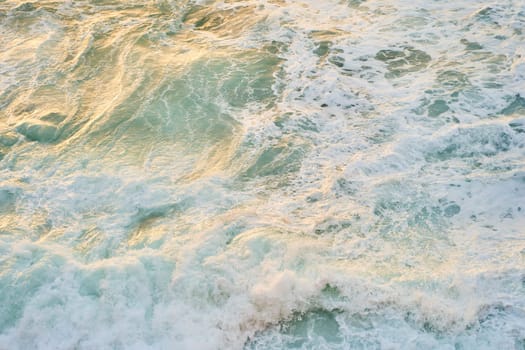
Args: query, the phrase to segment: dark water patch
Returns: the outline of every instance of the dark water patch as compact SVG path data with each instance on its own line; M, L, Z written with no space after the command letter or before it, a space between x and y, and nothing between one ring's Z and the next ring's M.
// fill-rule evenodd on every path
M515 132L520 133L525 133L525 118L521 118L523 119L516 119L510 122L509 125Z
M73 119L68 119L66 115L61 113L53 112L43 115L37 119L27 120L23 122L16 127L16 131L30 141L37 141L37 142L50 144L55 143L59 143L73 135L77 131L78 131L82 124L74 121Z
M483 87L489 89L499 89L503 88L504 85L500 83L493 81L488 81L483 83Z
M336 310L329 311L324 309L315 309L302 313L296 312L289 321L282 321L276 326L281 334L279 345L284 349L303 349L311 347L313 342L317 344L335 345L340 344L345 340L341 335L340 326L336 318L340 311ZM253 339L249 339L243 348L247 350L263 349L267 346L265 336L268 331L264 331L255 335Z
M345 58L337 55L335 55L328 58L328 61L337 67L340 68L344 67L345 63Z
M325 339L329 343L339 343L343 340L340 333L339 324L336 319L336 314L334 311L321 310L313 310L303 314L296 315L291 322L282 326L282 330L284 334L288 334L297 339L291 345L298 348L302 346L309 337L309 333L312 333Z
M359 182L354 181L345 179L346 178L338 178L334 183L332 187L333 192L334 191L336 198L339 198L343 196L353 196L358 192L361 185Z
M400 28L403 30L411 29L416 30L425 26L429 23L429 20L425 17L428 16L428 12L424 10L420 10L420 16L406 16L399 19L396 23L396 28ZM421 40L420 42L425 43L425 40Z
M63 122L67 117L66 115L61 113L55 112L51 112L39 118L40 120L54 124L59 124Z
M431 117L437 117L442 114L446 112L450 109L445 100L435 100L433 103L428 106L428 115Z
M456 204L451 204L444 208L444 215L447 217L451 217L457 215L461 210L460 206Z
M420 310L412 309L407 311L397 310L391 313L368 310L361 313L347 314L338 310L313 309L308 312L295 314L291 320L283 321L267 330L256 333L254 337L246 342L244 349L383 349L387 343L387 348L403 348L407 346L418 349L435 348L448 348L460 350L475 348L492 349L504 343L509 349L521 349L524 337L519 325L513 317L523 319L523 312L504 305L494 305L480 311L478 320L465 326L461 319L447 319L446 315L424 313ZM497 336L501 335L503 326L509 332L501 338ZM325 327L317 326L321 321ZM386 343L380 339L388 338Z
M144 208L139 208L136 214L132 216L131 223L127 226L130 233L128 237L128 244L135 249L140 249L146 246L158 249L163 242L164 230L155 230L156 226L164 220L162 219L171 219L182 212L187 208L191 206L191 199L178 203L174 203L152 207Z
M313 52L318 56L320 57L324 57L329 53L332 42L328 41L320 41L316 46L316 47Z
M321 295L322 297L327 299L328 300L345 300L345 302L347 298L343 296L340 289L335 285L334 285L327 283L321 291Z
M226 74L227 78L222 81L219 90L222 96L234 107L243 107L247 104L253 102L263 103L268 102L275 97L274 91L272 87L275 81L275 74L281 61L277 56L269 55L245 54L247 55L241 55L240 60L237 64L229 69L229 73Z
M288 45L285 43L280 41L272 40L271 42L263 46L263 50L272 55L277 55L282 54L288 51Z
M431 60L431 56L425 52L409 46L407 46L397 50L391 49L380 50L376 55L375 59L387 64L387 68L390 72L385 75L388 78L393 78L400 77L408 73L419 71L427 67Z
M499 26L499 21L501 9L496 5L494 6L485 6L476 11L473 15L473 18L477 21L488 23L498 26Z
M0 188L0 213L13 210L16 203L17 191L12 189L4 188Z
M441 206L409 199L403 201L392 199L383 199L378 202L374 208L374 213L378 218L378 223L382 234L387 237L398 232L406 232L415 229L418 234L425 234L439 235L447 225L443 218L445 215Z
M418 329L422 333L426 333L431 335L436 338L441 338L447 334L449 330L441 324L439 318L434 319L434 318L430 316L426 316L411 311L407 311L404 316L404 321L414 329Z
M452 90L461 89L465 87L470 85L470 83L467 75L461 72L454 70L447 70L439 73L436 79L438 85Z
M282 129L289 123L291 119L292 113L286 113L276 117L274 121L274 125L281 129Z
M519 94L517 94L511 101L508 106L503 109L500 113L504 115L509 115L516 114L525 115L525 98L524 98Z
M513 318L518 318L522 319L525 318L525 312L522 310L511 305L500 302L481 306L477 313L477 319L473 322L466 326L467 330L478 332L485 328L499 328L502 322L504 322ZM517 338L518 342L521 339Z
M367 139L374 144L381 144L386 142L393 141L392 140L396 133L397 128L395 124L391 121L386 121L386 123L377 125L373 132L369 135L367 135Z
M198 20L194 23L195 28L202 30L210 30L215 28L223 24L224 22L224 17L225 16L220 13L212 13L214 14L210 14L206 15Z
M313 132L317 134L320 130L318 125L311 119L307 117L303 117L298 119L297 120L296 125L300 130Z
M305 154L306 150L305 146L291 144L279 145L268 147L260 153L253 164L241 174L241 179L250 179L260 177L279 176L296 172L300 169L302 160Z
M18 142L18 137L16 133L12 132L5 132L0 134L0 145L4 146L5 147L10 147L14 145Z
M191 205L189 203L175 203L146 208L139 208L136 214L133 216L131 225L140 227L148 224L157 219L166 217L173 214L174 212L183 210Z
M397 241L401 243L410 245L412 241L417 244L421 243L420 239L426 239L439 240L446 239L445 235L453 217L457 215L461 212L461 208L456 202L447 200L446 198L437 199L432 197L431 194L423 190L417 190L397 182L386 183L378 188L380 194L375 203L373 210L375 217L375 223L376 227L385 239Z
M344 65L344 58L336 56L344 51L339 48L333 48L334 41L338 36L343 35L343 31L333 30L314 30L309 33L308 37L312 40L314 46L313 53L318 56L320 61L323 62L331 53L333 57L330 58L332 64L334 64L339 67L343 67L341 66Z
M57 140L59 134L59 130L57 126L50 123L45 122L38 120L29 120L24 122L23 122L16 127L16 131L20 134L26 137L29 141L36 141L42 143L51 143Z
M30 12L36 10L37 8L34 3L28 2L24 3L21 4L13 9L15 11L26 12Z
M463 158L490 157L502 152L506 152L510 150L513 144L513 136L506 130L499 127L484 126L478 127L459 129L452 135L443 139L438 147L425 153L425 157L428 162L444 161L456 158Z
M187 24L193 25L196 30L212 32L221 36L236 36L245 31L257 23L260 19L254 10L254 6L238 6L234 8L226 9L217 9L210 6L205 6L197 5L190 8L183 17L182 21Z
M359 7L367 1L368 0L348 0L348 5L353 8L357 8Z
M280 129L287 134L299 132L308 132L319 133L320 129L319 125L315 121L310 118L306 116L295 116L291 113L285 113L275 118L274 125Z
M322 200L323 196L321 192L314 192L306 197L305 200L308 203L315 203L321 200Z
M461 39L460 41L464 46L465 44L465 50L470 51L480 50L483 49L483 46L476 42L472 42L467 40L468 39Z
M230 225L228 225L222 232L223 237L224 235L225 241L225 245L228 245L232 243L236 237L246 230L246 226L244 224L240 223L234 223Z
M198 20L197 18L201 16L198 14L202 11L205 11L205 6L199 5L196 5L189 7L181 18L181 21L187 23L192 24Z
M402 52L404 51L390 50L381 50L376 54L375 58L380 61L385 62L391 61L397 59L404 58L406 55Z

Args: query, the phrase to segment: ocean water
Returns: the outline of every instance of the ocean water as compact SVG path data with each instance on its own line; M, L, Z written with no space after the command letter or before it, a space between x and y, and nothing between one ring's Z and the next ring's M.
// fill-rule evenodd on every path
M131 0L34 1L0 0L0 349L503 349L525 349L525 2L521 0L247 0L243 1Z

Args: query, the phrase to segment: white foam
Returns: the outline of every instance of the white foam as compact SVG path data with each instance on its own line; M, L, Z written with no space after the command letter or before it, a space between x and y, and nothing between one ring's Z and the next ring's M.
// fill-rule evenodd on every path
M0 55L1 86L14 91L0 97L2 131L16 133L16 125L47 125L57 133L49 143L17 135L19 141L1 146L0 177L0 266L0 349L158 349L327 348L509 348L523 346L525 221L523 149L525 138L521 125L524 70L521 2L510 0L497 4L463 0L444 4L419 1L292 1L249 0L241 2L171 2L135 1L128 4L77 2L62 3L56 12L46 10L53 2L38 3L39 10L21 14L11 10L19 3L8 1L0 3L0 26L6 48ZM241 93L265 88L271 76L275 98L258 99ZM204 17L184 23L183 13L198 3ZM64 120L39 120L59 108ZM279 58L269 69L257 60ZM10 26L26 19L32 26ZM233 79L245 73L250 79Z

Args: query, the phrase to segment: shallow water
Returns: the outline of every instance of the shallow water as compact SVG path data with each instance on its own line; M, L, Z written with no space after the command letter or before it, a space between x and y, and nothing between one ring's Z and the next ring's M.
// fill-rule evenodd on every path
M458 0L453 2L413 0L290 1L268 0L225 1L139 0L38 1L33 3L10 0L0 2L0 349L523 349L525 345L525 4L520 0L490 1Z

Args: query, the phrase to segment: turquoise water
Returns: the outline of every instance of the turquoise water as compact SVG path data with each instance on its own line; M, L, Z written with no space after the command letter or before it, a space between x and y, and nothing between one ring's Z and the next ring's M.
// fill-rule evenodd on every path
M521 1L374 1L270 1L96 0L27 2L3 0L0 9L0 349L525 349L525 4Z

